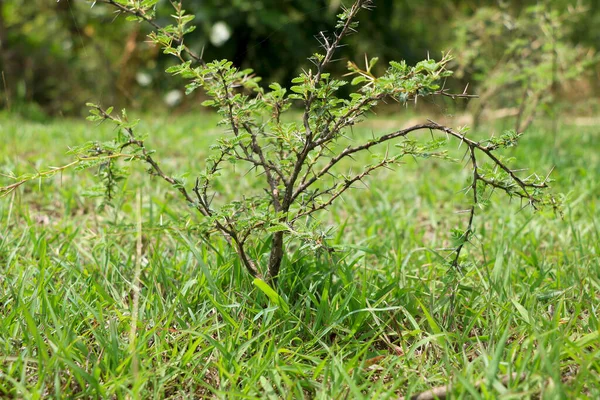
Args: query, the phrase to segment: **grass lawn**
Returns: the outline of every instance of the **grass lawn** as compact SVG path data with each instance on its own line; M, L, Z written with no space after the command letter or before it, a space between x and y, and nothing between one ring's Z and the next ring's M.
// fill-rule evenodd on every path
M286 256L279 284L290 311L269 303L222 239L201 240L194 229L199 220L165 183L145 176L142 165L134 166L113 209L98 210L99 199L84 196L96 183L92 171L67 171L50 179L25 185L0 201L0 398L320 398L399 398L447 384L452 398L600 398L600 128L569 126L566 120L555 138L544 123L534 126L508 154L516 158L514 165L545 174L555 165L553 190L566 195L562 220L549 211L533 213L497 193L475 219L477 235L468 249L462 274L441 264L453 227L465 225L465 214L457 214L470 200L458 191L467 185L468 173L461 165L435 160L410 161L396 170L384 170L369 179L369 187L349 192L341 202L320 215L324 227L335 226L329 242L338 250L331 254L310 254L296 249ZM69 163L68 146L112 137L111 126L60 120L40 124L0 114L0 172L20 174ZM167 119L153 117L142 122L141 129L152 133L147 142L170 174L189 172L190 185L218 131L214 117L201 115ZM223 180L222 194L242 192L254 172L242 179L235 175ZM403 125L393 120L378 120L355 133L366 135ZM134 294L137 271L142 284L138 302ZM7 177L0 177L0 186L12 183Z

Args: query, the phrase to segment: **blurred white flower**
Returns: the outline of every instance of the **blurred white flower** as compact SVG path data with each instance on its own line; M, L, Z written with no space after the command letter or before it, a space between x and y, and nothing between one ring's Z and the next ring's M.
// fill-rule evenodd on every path
M215 46L219 47L225 43L231 36L231 31L229 27L226 23L222 21L217 21L212 27L210 34L210 42Z
M136 81L137 81L139 85L144 87L150 85L152 82L152 77L148 74L144 72L137 72L136 77Z
M62 40L62 45L63 51L68 51L72 49L73 48L73 44L72 40L64 40L63 42Z
M180 90L170 90L164 97L164 101L169 107L173 107L180 103L182 99L183 96Z

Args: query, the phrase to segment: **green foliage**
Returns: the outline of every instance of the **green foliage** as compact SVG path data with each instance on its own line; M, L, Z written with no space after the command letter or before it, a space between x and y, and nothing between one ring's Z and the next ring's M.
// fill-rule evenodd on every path
M94 182L90 174L66 169L60 178L36 182L0 201L0 398L269 398L317 398L396 399L447 385L450 397L521 397L597 399L600 395L600 351L598 309L600 305L600 197L600 157L596 127L568 125L558 132L557 153L547 151L549 121L540 121L522 138L520 145L504 151L539 171L558 165L554 190L570 193L564 219L515 211L494 195L473 239L478 249L464 255L462 274L439 263L448 244L447 232L465 216L453 212L470 199L456 195L470 175L468 168L451 173L443 161L416 162L408 158L400 171L380 170L369 190L348 191L342 201L318 218L334 227L327 244L337 251L318 254L307 249L289 248L277 291L290 309L286 312L254 285L225 239L215 235L209 242L197 233L196 224L203 220L154 177L149 181L142 168L133 168L124 186L127 195L115 200L115 207L99 213L81 194ZM6 139L0 147L0 172L29 170L32 159L39 165L58 165L64 158L63 148L80 141L109 141L115 134L113 124L105 123L93 129L82 120L60 119L41 124L0 113L0 125ZM154 132L148 142L160 150L164 170L192 171L208 154L215 135L199 134L212 130L218 117L208 114L145 118L135 128L141 132ZM377 127L408 123L408 116L376 117L353 129L355 141L369 140ZM218 197L242 190L253 178L239 179L245 170L222 169ZM369 154L358 154L346 167L371 160ZM136 323L132 293L140 287ZM138 282L134 276L138 259L143 269ZM489 132L502 129L499 125L485 125ZM259 255L264 242L248 252ZM500 383L513 373L520 378ZM138 256L137 238L144 244ZM455 142L449 155L457 155Z
M123 54L122 39L131 33L132 27L122 21L111 22L114 18L99 12L97 8L91 9L83 2L76 1L16 0L0 1L0 64L3 75L0 79L0 85L3 89L0 104L29 116L40 113L35 111L35 103L48 113L65 115L78 113L87 100L101 92L103 101L116 102L118 92L117 85L123 85L122 74L117 67ZM110 22L110 30L104 28Z
M144 15L162 26L170 24L179 29L168 16L174 12L169 1L114 2L122 7L139 6L142 14L123 17L92 1L2 0L0 4L0 65L9 94L0 96L0 104L29 116L41 118L44 112L65 115L81 113L84 103L99 93L103 94L102 102L144 110L157 106L157 98L177 88L173 81L161 79L160 71L172 64L172 59L158 53L143 40L149 28L143 24L127 24L126 19L140 21ZM184 1L186 12L185 29L189 29L186 41L191 49L203 53L207 59L229 59L239 68L251 67L268 82L289 83L305 66L305 57L313 51L313 37L306 32L317 32L334 26L342 2L338 0L303 1L243 0L224 2L220 0ZM471 0L408 2L381 0L368 16L360 21L363 34L349 37L344 48L339 49L338 57L354 58L356 54L377 54L384 69L390 60L404 59L412 66L429 54L438 54L441 50L451 48L449 41L454 35L454 25L472 15L474 11L486 7L500 13L497 1L489 0L475 2ZM587 12L578 16L578 23L567 27L566 44L585 45L597 49L600 42L596 27L600 18L600 9L597 1L581 0ZM510 15L520 15L528 7L537 3L533 0L513 1L503 3ZM566 15L573 0L556 0L551 3L554 10ZM329 71L335 74L344 72L344 63L330 65ZM219 27L227 32L217 43L213 37ZM471 82L473 91L481 92L467 71L464 81ZM69 80L64 80L64 71L69 71ZM594 81L589 80L590 87L596 87ZM348 87L341 90L346 95Z
M584 17L586 9L582 7L561 12L547 4L526 7L519 15L513 14L510 9L500 10L490 7L479 8L473 16L456 22L456 39L455 46L457 55L458 75L469 74L477 81L481 96L481 102L474 103L474 112L477 120L486 108L514 107L518 109L516 120L516 130L522 133L530 124L539 110L548 109L548 105L556 103L559 99L561 87L568 87L571 81L582 78L585 73L598 63L599 58L591 48L572 43L570 39L571 33Z

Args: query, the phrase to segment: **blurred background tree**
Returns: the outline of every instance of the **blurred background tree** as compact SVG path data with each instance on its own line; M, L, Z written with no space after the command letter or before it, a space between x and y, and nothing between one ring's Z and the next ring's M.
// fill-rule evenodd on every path
M3 105L33 110L37 105L50 114L72 114L81 109L86 99L99 96L108 101L114 99L119 72L118 63L123 51L119 38L124 34L129 34L132 28L119 19L113 21L108 14L99 9L91 9L83 2L60 2L41 0L0 0L0 58L5 92L2 97ZM136 68L132 65L126 68Z
M465 77L476 83L480 99L471 105L475 126L485 110L510 107L504 112L515 115L515 131L522 132L527 128L540 109L545 109L550 116L557 115L555 107L564 92L572 91L573 86L591 82L593 68L599 60L593 49L577 40L578 36L576 27L580 25L582 17L590 9L580 6L561 9L556 5L552 7L545 3L527 7L516 14L507 7L481 7L472 15L456 22L455 27L456 77ZM579 96L587 91L578 87Z
M173 61L145 42L149 27L143 24L128 24L111 8L86 0L0 0L0 68L2 74L0 106L30 115L70 115L82 113L86 100L150 110L158 99L186 110L186 105L195 104L195 98L184 98L176 80L164 79L163 71ZM204 51L205 59L231 59L237 66L253 68L266 84L275 81L289 82L301 69L310 67L307 57L318 49L314 33L332 26L342 4L342 0L211 0L199 1L183 0L184 7L195 16L193 23L199 28L187 37L188 43L199 52ZM425 2L378 0L374 11L362 16L361 27L363 34L352 37L349 44L341 53L341 59L359 60L366 54L380 57L382 69L390 59L403 59L412 64L430 55L438 57L441 51L454 50L459 62L469 59L469 65L460 64L461 80L452 80L456 86L471 83L471 91L478 92L485 89L476 86L482 73L481 62L498 62L506 51L506 42L499 43L491 32L500 28L493 24L494 18L482 22L490 37L465 34L465 30L483 13L493 16L509 15L516 20L537 17L526 14L526 10L540 1L436 0ZM577 14L561 37L563 43L580 49L597 50L600 45L600 30L591 28L600 25L600 0L556 0L546 3L548 11L562 15L577 7L587 10ZM171 6L167 0L158 2L158 24L170 24ZM597 93L600 72L596 66L595 77L589 75L585 82L592 93ZM476 46L480 53L470 58L463 53ZM346 68L343 61L338 63L341 72Z

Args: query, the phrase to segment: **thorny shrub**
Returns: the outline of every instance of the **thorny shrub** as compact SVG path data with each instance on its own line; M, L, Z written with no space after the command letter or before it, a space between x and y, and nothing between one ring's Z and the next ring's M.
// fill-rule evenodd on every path
M119 115L92 103L90 121L110 121L118 127L115 139L106 143L92 143L75 149L75 161L63 167L17 178L15 183L1 189L5 195L27 181L48 176L71 166L98 166L104 186L104 194L109 200L118 188L118 180L123 176L119 164L122 160L146 163L149 174L162 179L180 193L182 199L203 216L200 229L205 235L221 234L237 254L250 275L276 284L287 246L294 241L313 251L320 249L328 250L327 237L320 229L315 214L333 205L344 193L376 170L396 165L406 156L451 159L442 148L451 140L458 140L465 146L467 159L472 171L470 184L466 190L473 193L466 228L454 231L454 249L447 259L449 267L460 268L464 245L474 236L474 217L477 209L487 201L492 190L500 190L534 208L555 203L553 198L545 193L549 179L534 174L524 178L495 151L516 145L521 133L514 130L481 142L468 138L466 130L456 130L431 121L364 139L353 137L352 127L367 118L377 104L390 100L403 104L424 96L473 97L465 93L451 95L440 84L453 73L446 68L451 58L446 55L438 61L428 59L411 66L403 62L391 62L383 75L375 76L372 71L377 59L366 60L364 69L348 61L350 82L332 76L326 71L344 37L355 32L358 24L355 19L359 11L374 6L371 0L357 0L340 14L334 34L319 33L322 51L311 56L312 67L293 80L290 92L276 82L263 89L251 70L240 70L226 60L207 62L185 45L184 36L195 28L189 24L194 17L185 13L180 2L173 1L175 24L161 27L153 19L157 0L97 0L112 6L132 20L150 23L155 29L149 38L180 61L166 72L187 79L187 93L202 88L209 98L204 105L215 109L222 118L223 135L216 141L193 185L168 173L160 166L155 153L147 148L144 139L136 130L136 122L130 122L124 110ZM224 168L244 168L255 173L246 176L257 181L233 201L219 203L213 199ZM346 173L338 171L341 161L351 161L357 153L375 150L376 146L393 141L399 149L394 154L374 152L373 161L367 165L354 165L358 172ZM298 121L281 118L293 105L302 107L302 114ZM413 140L409 136L420 131L431 132L431 140L426 142ZM354 89L348 98L337 97L338 88L350 84ZM267 244L268 254L251 257L249 250L259 248L258 244Z

